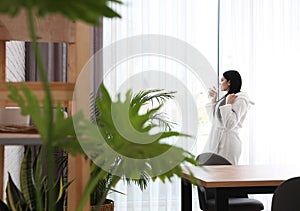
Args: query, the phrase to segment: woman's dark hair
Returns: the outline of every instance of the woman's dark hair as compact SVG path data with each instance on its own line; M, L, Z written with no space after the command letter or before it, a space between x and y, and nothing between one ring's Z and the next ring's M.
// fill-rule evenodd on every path
M241 92L240 91L242 84L242 79L238 71L234 70L229 70L223 73L223 77L228 81L230 81L230 88L228 92L225 96L225 97L230 94L235 93Z
M216 104L217 105L219 101L221 101L219 105L220 106L225 105L226 101L226 97L230 94L236 93L240 92L242 84L242 80L241 76L238 71L234 70L229 70L223 73L223 77L228 81L230 81L230 85L229 90L226 94L226 95L221 98ZM217 115L219 119L220 121L221 119L220 108L219 110L219 107L217 111ZM216 105L215 108L216 110Z

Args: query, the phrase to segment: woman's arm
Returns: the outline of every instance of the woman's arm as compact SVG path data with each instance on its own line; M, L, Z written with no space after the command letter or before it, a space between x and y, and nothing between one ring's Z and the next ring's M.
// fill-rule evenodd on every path
M206 103L205 109L206 107L206 112L208 116L210 121L213 122L214 114L215 107L216 103L208 103L207 105Z
M238 124L243 116L247 113L248 107L248 103L245 99L241 99L237 98L234 103L230 104L225 104L227 105L220 106L220 111L223 123L226 129L230 129L228 130L235 128Z
M206 104L205 109L206 107L206 111L211 122L213 122L214 114L215 107L216 103L217 96L217 92L215 87L208 89L208 95L210 98L211 103L210 101L210 103Z

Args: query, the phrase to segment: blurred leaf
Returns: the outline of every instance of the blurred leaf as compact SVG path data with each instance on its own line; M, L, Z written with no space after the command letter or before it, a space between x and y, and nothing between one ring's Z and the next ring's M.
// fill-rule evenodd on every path
M40 135L41 135L41 137L45 142L47 135L48 131L46 126L47 124L47 119L51 114L43 112L42 111L40 107L37 99L33 92L29 89L22 83L21 85L21 89L24 95L21 95L17 88L10 84L7 84L7 88L11 92L8 97L13 101L17 103L21 110L22 115L30 115L30 116L38 130Z
M58 13L66 17L71 20L79 20L95 25L99 25L99 17L106 17L110 18L115 17L121 17L118 13L111 9L111 4L122 4L122 1L110 0L50 0L0 0L0 13L5 13L14 16L18 14L21 9L25 9L30 8L35 10L39 16L44 16L48 14L54 13Z
M48 122L52 113L52 108L47 107L48 103L44 100L43 105L43 110L40 106L36 97L32 91L25 86L25 84L21 84L21 93L17 88L10 84L9 83L7 87L11 92L8 97L20 106L22 115L30 115L31 119L38 130L42 140L45 144L51 144L52 147L58 147L66 151L72 155L79 153L83 154L82 149L77 139L73 123L73 118L79 121L83 118L83 114L79 112L71 117L64 117L64 112L63 108L59 104L56 108L56 113L52 114L56 117L52 125L52 140L49 140L49 143L47 138L49 130L47 130L48 126ZM84 128L84 125L81 127Z

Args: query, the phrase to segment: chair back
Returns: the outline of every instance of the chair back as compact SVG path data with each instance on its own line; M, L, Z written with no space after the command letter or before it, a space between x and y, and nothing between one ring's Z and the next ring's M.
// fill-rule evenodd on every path
M221 156L214 153L208 152L198 155L196 159L197 161L197 162L203 165L231 165L231 164L228 160ZM208 189L201 186L199 186L197 187L198 191L198 195L199 199L200 207L202 210L206 210L208 209L207 204L207 200L211 199L215 197L213 193Z
M271 210L274 211L299 211L300 209L300 196L299 198L300 192L300 177L295 177L287 180L277 187L274 193L272 200L272 206Z
M232 165L228 160L221 156L217 154L209 152L205 152L207 153L203 153L199 155L198 155L196 159L197 161L198 162L203 165Z

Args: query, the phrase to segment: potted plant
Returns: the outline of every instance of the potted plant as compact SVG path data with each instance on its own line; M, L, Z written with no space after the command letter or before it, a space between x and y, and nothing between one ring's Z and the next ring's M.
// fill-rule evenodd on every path
M50 210L50 206L51 207L56 210L61 211L66 210L66 192L68 187L70 183L63 184L62 177L57 178L54 186L50 186L47 176L42 176L42 160L43 156L41 152L34 158L31 152L31 148L27 148L24 156L22 160L21 168L20 173L20 183L21 189L19 190L12 179L10 175L7 183L6 192L6 203L0 200L0 211L7 211L12 210L21 211L25 210L30 211L38 210L37 202L36 198L40 198L41 206L45 211ZM49 203L49 192L53 192L54 198L56 199L54 204Z
M116 181L116 176L111 174L107 172L105 172L106 176L98 181L96 186L91 194L90 202L91 208L91 210L106 211L113 211L114 209L114 201L111 201L113 200L107 198L108 194L113 191L116 192L119 192L111 188L114 186ZM91 177L95 177L99 174L101 174L102 169L97 166L93 164L92 163L91 170Z
M122 103L119 96L117 101L113 102L104 84L101 85L99 89L101 97L96 98L94 111L95 115L94 120L103 138L103 141L119 153L117 156L112 156L106 153L105 147L100 143L93 146L93 153L100 152L98 157L94 155L91 171L91 180L96 179L100 174L105 176L99 179L94 187L91 197L91 205L103 205L107 198L108 192L117 190L111 189L122 179L137 184L143 191L146 187L150 179L155 180L158 176L163 181L170 179L175 175L181 176L182 171L180 165L184 161L196 164L192 158L193 156L184 150L175 146L161 143L161 140L172 137L188 136L172 130L172 122L168 121L164 114L161 110L166 101L174 98L174 92L167 92L163 90L155 89L144 90L134 95L128 90L125 101ZM156 153L162 153L171 149L175 150L177 158L183 159L170 170L164 172L163 169L159 175L155 175L154 170L157 170L155 164L150 162L151 158L156 156ZM125 159L129 156L135 158L139 161L144 160L143 162L131 163L129 165L139 164L135 167L130 169L136 172L134 176L131 172L127 170L129 166ZM145 139L151 139L151 143L144 144L142 140L134 142L129 138L138 133L138 138ZM171 153L167 160L174 161ZM149 132L155 130L160 132L150 134ZM117 126L115 121L118 121L121 125ZM135 130L127 129L133 126ZM129 122L125 121L129 116ZM105 164L106 167L102 168Z

